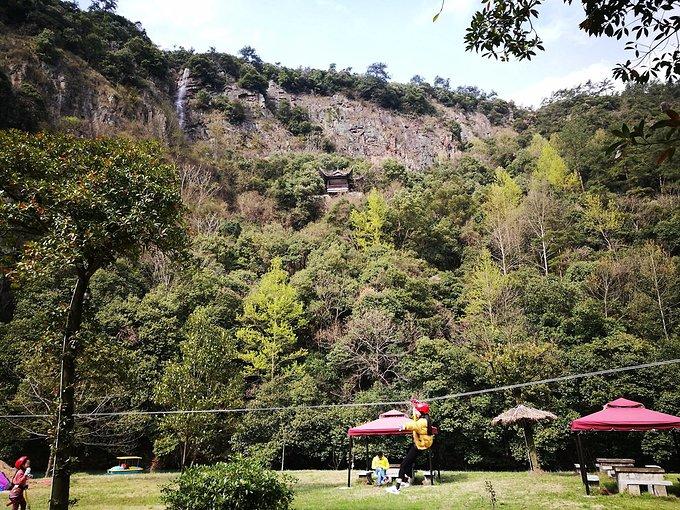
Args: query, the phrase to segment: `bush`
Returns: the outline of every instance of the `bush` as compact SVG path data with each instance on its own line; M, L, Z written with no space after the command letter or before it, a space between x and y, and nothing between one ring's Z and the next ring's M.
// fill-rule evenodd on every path
M252 460L239 457L227 463L218 463L212 466L193 467L186 470L171 485L162 488L163 500L169 510L287 510L294 496L291 486L293 479L285 476L282 477Z
M259 73L256 69L251 66L244 66L245 72L243 73L238 81L239 86L245 89L257 92L263 95L265 95L268 88L268 82L266 78Z
M315 126L310 120L307 110L299 106L292 106L288 100L282 99L277 106L276 115L277 119L293 134L297 136L301 135L305 135L315 131L320 133L321 129L320 126Z
M202 110L209 110L211 103L211 97L206 89L200 89L194 96L193 101L193 105L195 109Z
M194 55L186 62L186 67L190 69L191 75L194 79L198 80L204 86L212 90L221 90L224 86L225 80L220 74L220 70L212 59L205 55Z
M224 114L227 120L232 124L241 124L245 119L245 109L241 101L236 100L232 101L222 95L211 99L210 105Z
M46 63L54 63L58 57L58 53L55 33L51 30L45 29L34 38L35 50L37 55Z

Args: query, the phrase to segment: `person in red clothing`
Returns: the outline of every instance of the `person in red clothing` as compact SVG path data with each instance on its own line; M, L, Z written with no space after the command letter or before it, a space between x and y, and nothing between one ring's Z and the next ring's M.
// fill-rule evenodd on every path
M15 467L17 470L11 480L12 486L9 495L10 503L12 506L12 510L26 510L27 503L25 497L25 492L28 487L29 474L30 470L30 459L26 456L21 456L15 463Z

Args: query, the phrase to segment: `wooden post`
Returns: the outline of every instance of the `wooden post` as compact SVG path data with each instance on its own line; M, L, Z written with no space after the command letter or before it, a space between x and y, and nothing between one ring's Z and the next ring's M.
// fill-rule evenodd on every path
M583 449L580 436L580 433L576 432L576 440L577 452L579 460L580 471L581 477L585 487L586 495L590 495L590 489L587 477L587 474Z
M540 465L537 453L533 436L533 432L531 424L526 421L523 421L522 425L524 433L524 437L529 459L530 469L532 471L540 471Z
M347 488L351 486L351 479L352 459L353 439L350 435L349 441L348 460Z

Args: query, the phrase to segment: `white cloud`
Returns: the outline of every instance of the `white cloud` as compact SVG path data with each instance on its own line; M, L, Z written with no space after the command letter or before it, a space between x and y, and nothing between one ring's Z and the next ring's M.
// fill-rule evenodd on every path
M525 106L531 106L536 107L540 105L542 100L550 96L554 91L567 88L573 87L586 82L589 80L596 82L611 78L611 74L612 64L604 62L597 62L589 65L581 69L559 76L549 76L527 86L511 92L507 95L518 104Z

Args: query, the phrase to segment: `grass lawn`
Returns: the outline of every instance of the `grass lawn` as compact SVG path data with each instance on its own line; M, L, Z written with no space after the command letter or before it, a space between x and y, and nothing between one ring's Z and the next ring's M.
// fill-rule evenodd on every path
M346 472L332 471L291 471L298 480L293 508L297 510L327 509L336 510L380 509L391 510L420 510L425 508L433 510L466 509L475 508L492 509L485 482L490 481L496 493L498 509L612 509L659 510L680 508L680 499L675 497L657 498L646 495L638 497L623 495L585 497L579 478L574 474L549 473L538 475L504 472L443 472L443 484L434 486L417 486L404 489L400 495L389 494L378 488L357 483L350 489L345 488ZM160 499L160 487L170 481L176 474L164 473L132 476L116 476L81 474L73 475L71 497L78 498L75 510L140 510L163 509ZM49 486L41 480L35 480L29 492L29 501L33 510L47 509ZM674 481L676 492L680 493L677 475L668 475L668 479Z

